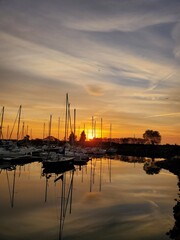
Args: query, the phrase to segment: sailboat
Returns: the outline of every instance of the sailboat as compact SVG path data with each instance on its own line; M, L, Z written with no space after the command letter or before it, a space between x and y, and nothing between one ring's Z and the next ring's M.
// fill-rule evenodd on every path
M22 107L20 104L20 106L17 113L16 119L15 119L13 127L9 137L9 140L4 142L2 145L2 147L0 149L0 156L1 160L6 161L13 163L27 162L31 161L32 157L32 153L34 150L34 148L23 147L19 147L17 144L17 143L19 140L20 133L20 129L21 115ZM16 122L18 122L17 129L17 135L16 142L12 141L10 141L13 133ZM1 129L2 127L2 119L1 121ZM3 115L4 113L4 107L3 109ZM1 135L2 137L2 132Z
M60 171L59 168L63 169L62 170L67 168L67 170L70 166L70 168L74 166L73 164L74 162L74 157L67 157L56 154L54 158L49 158L45 160L44 159L42 163L43 165L44 171L46 172L50 171L54 169L57 169L57 171Z
M75 157L73 156L68 156L70 157L60 154L53 154L52 158L50 153L49 152L47 159L44 159L42 163L43 164L43 168L53 168L60 167L64 168L69 166L73 166L73 164ZM69 122L68 115L68 111L69 105L68 98L68 94L66 94L66 112L65 129L65 142L66 140L67 136L68 120ZM50 115L49 130L49 137L51 134L52 116L53 115ZM50 144L49 142L49 146L50 148ZM64 150L65 152L65 147Z

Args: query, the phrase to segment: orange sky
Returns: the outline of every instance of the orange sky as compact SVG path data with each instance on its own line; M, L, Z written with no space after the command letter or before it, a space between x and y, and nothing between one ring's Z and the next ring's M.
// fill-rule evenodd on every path
M170 1L164 0L163 5L161 0L143 3L139 0L113 1L84 1L83 5L79 0L62 2L46 0L28 0L24 1L0 1L0 8L0 99L1 107L5 107L3 131L3 136L6 136L8 124L11 131L19 106L22 105L22 121L25 125L26 130L32 131L32 137L42 137L43 131L43 124L46 123L46 132L50 114L53 116L52 127L53 136L57 136L58 117L61 119L61 130L60 137L64 137L65 96L68 91L73 118L73 108L77 108L77 132L86 126L90 131L92 115L96 119L97 129L100 128L101 117L103 121L103 137L109 137L109 128L112 123L112 137L141 137L147 129L158 130L162 137L162 143L180 144L180 99L179 95L180 83L180 72L179 68L180 52L180 26L179 22L180 2L175 0Z

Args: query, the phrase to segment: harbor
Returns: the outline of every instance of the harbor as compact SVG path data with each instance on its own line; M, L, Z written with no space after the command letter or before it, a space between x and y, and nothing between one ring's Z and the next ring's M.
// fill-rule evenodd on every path
M180 58L180 0L159 0L153 1L131 0L75 0L62 1L40 0L0 0L0 7L0 212L0 240L139 240L180 240L180 93L180 72L179 68Z

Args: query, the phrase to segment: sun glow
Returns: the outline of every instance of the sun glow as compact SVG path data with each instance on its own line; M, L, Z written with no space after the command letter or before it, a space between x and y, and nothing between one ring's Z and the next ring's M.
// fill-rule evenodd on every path
M95 137L91 134L93 133L88 133L87 136L87 140L91 140Z
M100 131L101 130L97 129L93 131L89 129L87 133L86 131L86 134L87 140L92 140L94 138L100 138L101 136Z

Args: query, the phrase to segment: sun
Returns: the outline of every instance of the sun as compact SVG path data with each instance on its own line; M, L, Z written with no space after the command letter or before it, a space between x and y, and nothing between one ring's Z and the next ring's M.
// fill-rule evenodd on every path
M91 134L93 133L88 133L87 138L89 140L91 140L95 137Z
M87 140L91 140L95 138L99 138L99 134L96 132L93 136L92 132L89 133L85 136L87 136Z

